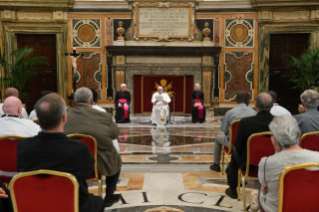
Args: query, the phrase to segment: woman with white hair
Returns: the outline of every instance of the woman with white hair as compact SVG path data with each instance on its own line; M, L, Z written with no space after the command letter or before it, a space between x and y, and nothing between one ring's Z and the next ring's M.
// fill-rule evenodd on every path
M299 140L301 133L296 119L289 115L282 115L274 118L272 122L269 124L269 128L273 135L271 138L276 153L271 156L262 158L259 164L259 168L258 175L261 185L259 197L259 202L262 208L267 212L277 212L278 204L279 179L282 171L285 167L292 165L305 163L310 162L319 162L319 152L312 151L303 149L299 146ZM259 204L254 204L251 209L253 211L257 211L259 207L254 207Z

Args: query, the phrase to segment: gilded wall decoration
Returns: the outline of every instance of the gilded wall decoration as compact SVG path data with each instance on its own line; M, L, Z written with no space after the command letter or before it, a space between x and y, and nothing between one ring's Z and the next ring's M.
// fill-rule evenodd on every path
M225 24L225 47L254 47L254 19L226 19Z
M224 84L224 97L226 101L230 101L234 100L238 91L243 90L248 91L251 100L253 97L253 93L254 71L253 52L231 52L229 53L225 53L225 61Z
M88 87L89 88L93 88L98 91L101 91L102 87L102 70L101 53L97 52L80 52L85 54L77 60L77 68L80 75L78 79L77 80L77 86L78 88L84 86Z
M76 47L87 48L96 48L101 47L101 38L100 23L100 19L72 19L72 44L76 46Z
M196 19L195 24L196 22L196 29L194 33L195 33L194 38L197 41L203 41L203 38L206 36L203 36L202 31L204 28L205 30L205 23L208 23L208 27L207 27L210 31L212 33L209 33L208 38L210 38L210 41L214 41L214 32L215 23L214 25L215 20L213 19Z
M122 22L123 23L122 28L124 28L125 32L123 36L124 38L124 40L132 40L133 37L131 32L130 31L132 20L130 19L113 19L113 24L114 22L113 29L113 40L116 41L119 35L117 32L117 31L119 27L120 22Z

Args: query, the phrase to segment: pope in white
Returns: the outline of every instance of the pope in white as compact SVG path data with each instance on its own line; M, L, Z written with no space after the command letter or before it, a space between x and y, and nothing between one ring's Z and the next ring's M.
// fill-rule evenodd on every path
M152 124L155 124L159 126L162 126L167 124L167 121L169 117L169 108L168 103L172 102L168 94L167 93L163 93L163 89L160 85L157 89L157 92L153 94L151 102L153 103L153 106L151 118Z

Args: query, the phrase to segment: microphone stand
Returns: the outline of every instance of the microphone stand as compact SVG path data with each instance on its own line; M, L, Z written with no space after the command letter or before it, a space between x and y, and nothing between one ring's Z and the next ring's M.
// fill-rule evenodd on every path
M173 109L174 119L172 122L172 116L171 119L170 123L173 124L175 123L175 116L176 118L175 109L175 95L173 94L172 93L173 97Z

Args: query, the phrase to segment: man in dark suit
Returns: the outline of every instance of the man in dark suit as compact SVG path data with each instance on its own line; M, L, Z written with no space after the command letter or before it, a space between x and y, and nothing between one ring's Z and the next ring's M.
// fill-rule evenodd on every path
M116 116L115 114L116 123L130 123L130 115L129 117L130 109L129 111L130 107L129 107L131 100L131 96L129 91L127 91L127 85L125 84L121 84L121 90L116 92L115 97L115 102Z
M239 168L244 169L246 168L247 154L247 142L249 137L253 134L262 132L269 131L269 125L273 118L270 112L273 105L272 98L268 93L262 93L257 96L256 100L255 105L257 111L257 115L241 119L239 126L238 131L235 142L235 150L231 157L231 162L226 170L229 188L226 189L225 193L230 197L234 199L238 198L237 197L237 193L238 171ZM250 165L250 171L254 172L258 171L258 167Z
M69 139L63 132L64 126L67 121L66 106L62 97L54 93L52 93L45 96L38 101L35 106L36 112L43 131L38 134L37 136L23 139L19 142L17 150L17 167L19 172L32 171L42 169L46 169L70 173L76 177L79 184L79 200L80 212L102 212L104 209L104 203L101 197L92 195L88 193L88 186L85 179L93 172L95 161L88 148L87 145L80 141Z
M109 207L120 200L120 195L114 195L119 177L122 164L122 161L120 156L113 145L113 139L117 139L119 135L119 127L112 121L112 116L108 113L98 111L92 108L93 102L93 95L91 90L85 87L81 87L75 91L75 98L76 108L68 108L68 121L64 128L66 134L79 133L93 136L97 140L98 150L97 156L98 162L98 169L99 173L106 176L106 189L105 206Z
M0 181L0 212L13 212L13 208L11 200L9 191L4 184Z
M192 112L192 122L194 123L198 122L203 123L205 120L206 111L204 105L204 94L200 89L200 84L198 83L195 84L195 89L191 94L192 106L191 104Z

